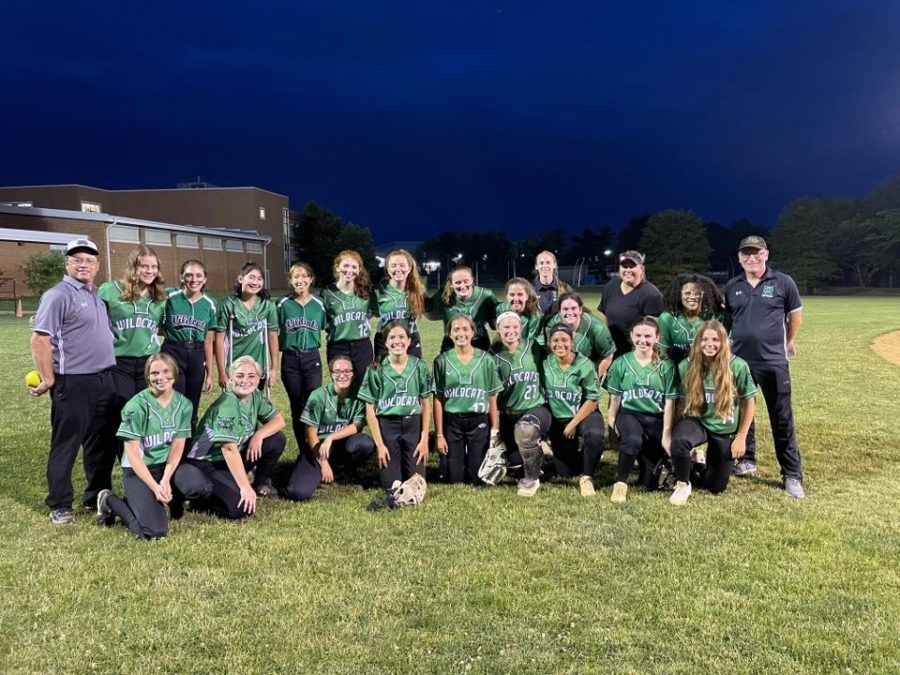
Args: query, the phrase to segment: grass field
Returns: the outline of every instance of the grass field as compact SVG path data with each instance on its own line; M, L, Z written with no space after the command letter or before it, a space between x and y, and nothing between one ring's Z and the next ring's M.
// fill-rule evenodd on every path
M250 522L234 524L191 513L173 525L169 538L149 543L133 540L122 527L100 531L84 511L72 527L51 526L42 500L49 433L49 400L29 397L21 380L30 365L26 321L0 316L0 352L11 376L0 382L4 413L0 421L0 671L9 672L579 673L584 672L649 673L900 673L900 477L896 460L900 444L900 368L887 364L868 347L876 335L900 328L900 300L893 298L807 298L798 355L793 362L794 402L806 474L807 500L790 501L780 489L763 400L759 397L760 474L735 481L721 497L696 492L684 509L670 506L664 494L632 491L628 503L619 507L608 502L615 453L604 454L597 499L583 500L572 483L551 483L530 501L516 497L514 486L482 490L433 484L420 508L370 514L365 508L376 493L349 486L327 486L308 504L265 501ZM440 329L430 321L425 326L426 358L434 357ZM280 384L275 402L288 409ZM84 477L76 468L76 492ZM283 462L296 456L290 445Z

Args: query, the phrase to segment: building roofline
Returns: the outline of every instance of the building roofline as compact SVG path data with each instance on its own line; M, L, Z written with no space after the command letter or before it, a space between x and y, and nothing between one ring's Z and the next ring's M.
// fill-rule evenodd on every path
M221 186L198 188L152 188L130 189L109 189L75 183L67 183L65 184L48 184L24 185L0 186L2 190L53 188L75 187L109 193L150 192L189 192L223 190L256 190L284 198L289 200L289 196L266 189L254 186L245 186L225 187Z
M36 208L25 208L0 205L0 214L53 218L101 223L105 225L124 225L211 236L263 242L267 245L272 242L272 237L252 231L218 228L210 228L192 225L181 225L106 214L98 214L56 209Z
M0 241L43 244L64 245L73 239L82 238L87 238L87 234L51 232L36 230L27 230L12 228L4 228L0 227Z

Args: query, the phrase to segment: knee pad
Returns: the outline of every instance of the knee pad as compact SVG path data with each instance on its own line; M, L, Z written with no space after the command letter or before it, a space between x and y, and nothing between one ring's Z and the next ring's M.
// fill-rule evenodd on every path
M535 448L539 445L541 436L540 423L534 415L525 414L516 423L514 429L514 436L516 444L520 450L525 449Z

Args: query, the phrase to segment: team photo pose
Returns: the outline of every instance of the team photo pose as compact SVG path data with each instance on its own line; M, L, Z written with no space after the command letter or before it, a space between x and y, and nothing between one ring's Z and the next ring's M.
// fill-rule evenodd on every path
M647 487L651 486L656 465L670 449L672 429L678 392L676 385L676 368L673 362L660 354L658 321L653 317L643 317L631 328L630 339L635 349L616 358L609 370L605 384L610 396L608 412L608 425L619 436L619 453L611 500L614 504L626 502L628 489L628 476L636 461L640 463L640 483Z
M191 436L191 402L173 388L178 376L178 365L170 355L162 353L147 358L145 366L145 378L149 386L130 399L123 408L118 437L125 442L125 450L121 464L125 499L119 498L110 488L100 491L97 501L97 525L108 527L114 525L116 515L136 538L144 540L162 538L168 534L168 518L165 505L169 505L173 517L180 516L181 498L174 498L171 480L182 456L186 440ZM205 496L205 492L189 496L194 499Z
M407 325L410 335L409 353L419 358L422 356L421 341L417 326L417 319L424 315L424 302L423 287L414 259L410 253L403 249L391 251L385 260L385 271L386 277L373 291L370 304L370 313L378 319L374 342L374 358L377 363L388 353L382 334L384 328L389 322L400 321Z
M353 473L375 453L374 440L362 432L365 425L365 404L357 398L354 392L352 362L348 357L338 356L329 365L332 382L313 391L302 413L300 422L304 425L306 436L305 445L301 449L287 487L287 496L294 501L306 501L310 499L321 482L328 483L335 481L334 468L344 467Z
M664 310L659 316L659 328L660 338L658 346L676 365L688 355L698 327L705 321L713 319L724 323L724 297L712 279L703 275L695 274L680 274L671 283L664 294L663 303Z
M572 330L568 325L561 323L550 328L547 346L550 353L541 364L543 391L548 403L552 417L549 433L557 475L564 477L579 476L579 486L582 497L591 497L596 494L593 479L603 451L605 442L605 431L603 419L598 409L600 393L600 384L594 364L586 357L573 351L574 343ZM583 445L579 450L579 439Z
M292 265L289 271L288 280L293 292L276 303L279 348L281 352L281 376L290 404L292 427L298 447L302 449L306 443L306 428L300 419L311 393L322 386L322 371L320 354L321 334L326 322L325 304L310 292L316 279L312 269L307 263L299 262Z
M715 495L725 490L730 479L733 461L744 456L748 431L754 418L756 388L748 364L738 356L732 355L727 333L723 325L717 321L706 321L699 327L688 358L679 364L680 384L680 395L683 406L683 416L673 429L671 445L672 460L677 481L675 490L669 500L674 505L684 505L692 492L690 480L692 448L707 442L706 461L707 465L703 487Z
M446 478L449 483L481 483L478 472L490 442L499 438L499 417L496 394L502 389L496 364L490 354L472 345L476 330L474 321L466 315L458 315L450 321L449 335L454 344L452 349L442 353L435 359L433 370L435 392L433 402L436 449L445 458Z
M497 337L492 349L503 388L498 397L498 406L500 413L500 435L507 449L507 458L511 469L522 467L523 478L518 481L517 491L520 496L533 497L540 487L540 477L543 458L541 439L550 430L551 414L540 386L539 365L545 353L542 347L535 341L521 338L521 318L516 312L508 311L497 316Z
M203 262L194 259L183 262L180 272L181 288L169 290L165 308L165 317L162 329L164 339L162 351L172 356L179 368L174 387L176 391L187 397L192 406L191 427L196 429L201 393L211 391L214 359L214 332L209 329L216 321L217 307L215 301L204 292L207 277L206 268Z
M276 383L279 363L278 324L275 304L269 298L269 293L265 286L265 276L261 266L249 260L240 270L232 294L219 303L215 325L211 328L215 331L215 354L217 365L219 385L224 389L228 385L232 363L244 356L250 356L262 368L259 386L268 390Z
M209 495L199 506L207 508L216 515L230 519L243 519L256 511L257 497L277 497L278 493L272 484L271 474L286 445L286 437L282 432L286 421L259 389L262 367L251 356L242 356L235 359L231 366L226 390L207 408L191 441L187 455L175 472L174 479L175 487L185 495ZM252 485L248 475L251 470L255 476Z
M573 351L586 357L596 364L598 378L602 380L612 362L616 348L609 331L604 323L584 308L583 301L580 295L574 292L568 292L559 297L559 313L551 318L547 330L547 334L556 325L563 323L571 329L574 341Z
M573 290L569 285L559 279L557 259L552 252L544 250L537 255L535 261L535 270L536 276L532 284L539 300L539 309L544 316L555 314L558 309L558 300L561 295Z
M399 321L387 323L383 336L389 354L369 369L359 390L358 398L366 404L366 418L376 447L378 464L381 470L381 483L384 488L391 488L395 481L405 481L415 473L425 478L429 448L428 439L431 416L431 406L428 401L432 393L432 381L427 367L421 359L408 353L410 334L406 324Z
M453 348L453 342L449 335L450 320L457 315L469 316L475 324L476 334L472 341L474 347L487 351L491 347L487 328L494 320L497 299L491 290L475 286L471 267L458 267L452 270L445 283L443 290L434 293L427 299L427 315L428 319L444 321L444 336L441 346L442 352Z
M337 255L333 264L334 282L323 289L321 297L325 307L327 340L326 356L329 363L337 356L348 356L353 364L354 380L358 385L362 383L367 369L374 359L373 347L370 336L369 311L371 284L360 255L356 251L344 250Z
M521 340L535 340L543 345L544 337L542 332L544 317L540 309L538 296L530 283L522 277L514 277L507 281L504 291L505 301L499 303L495 310L497 315L511 311L519 315L521 328Z
M645 316L658 316L662 310L662 295L658 288L647 280L643 253L631 250L618 254L618 275L610 280L604 288L598 309L607 325L616 346L616 354L621 355L627 353L632 348L628 337L631 328L637 320Z

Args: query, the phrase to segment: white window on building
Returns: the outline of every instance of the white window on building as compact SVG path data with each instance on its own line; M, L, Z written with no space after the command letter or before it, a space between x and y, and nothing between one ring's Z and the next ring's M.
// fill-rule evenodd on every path
M144 236L145 244L149 246L172 246L171 231L161 230L144 229Z
M33 201L13 201L11 202L5 202L1 205L8 206L20 208L33 208Z
M87 213L98 213L98 214L102 212L102 205L98 203L86 201L81 201L81 211Z
M265 220L266 218L266 208L264 207L260 207L258 208L259 214L259 219L261 220Z
M183 248L190 248L195 249L199 247L197 235L189 234L176 234L176 246Z
M119 225L111 225L108 231L108 237L110 241L139 244L140 242L140 233L138 228Z
M243 241L239 240L235 240L227 239L225 245L226 251L233 252L244 252Z
M219 251L222 250L222 239L218 237L214 237L202 236L202 245L205 250L215 250Z
M246 242L246 249L247 253L251 253L260 254L263 252L263 247L261 242Z

